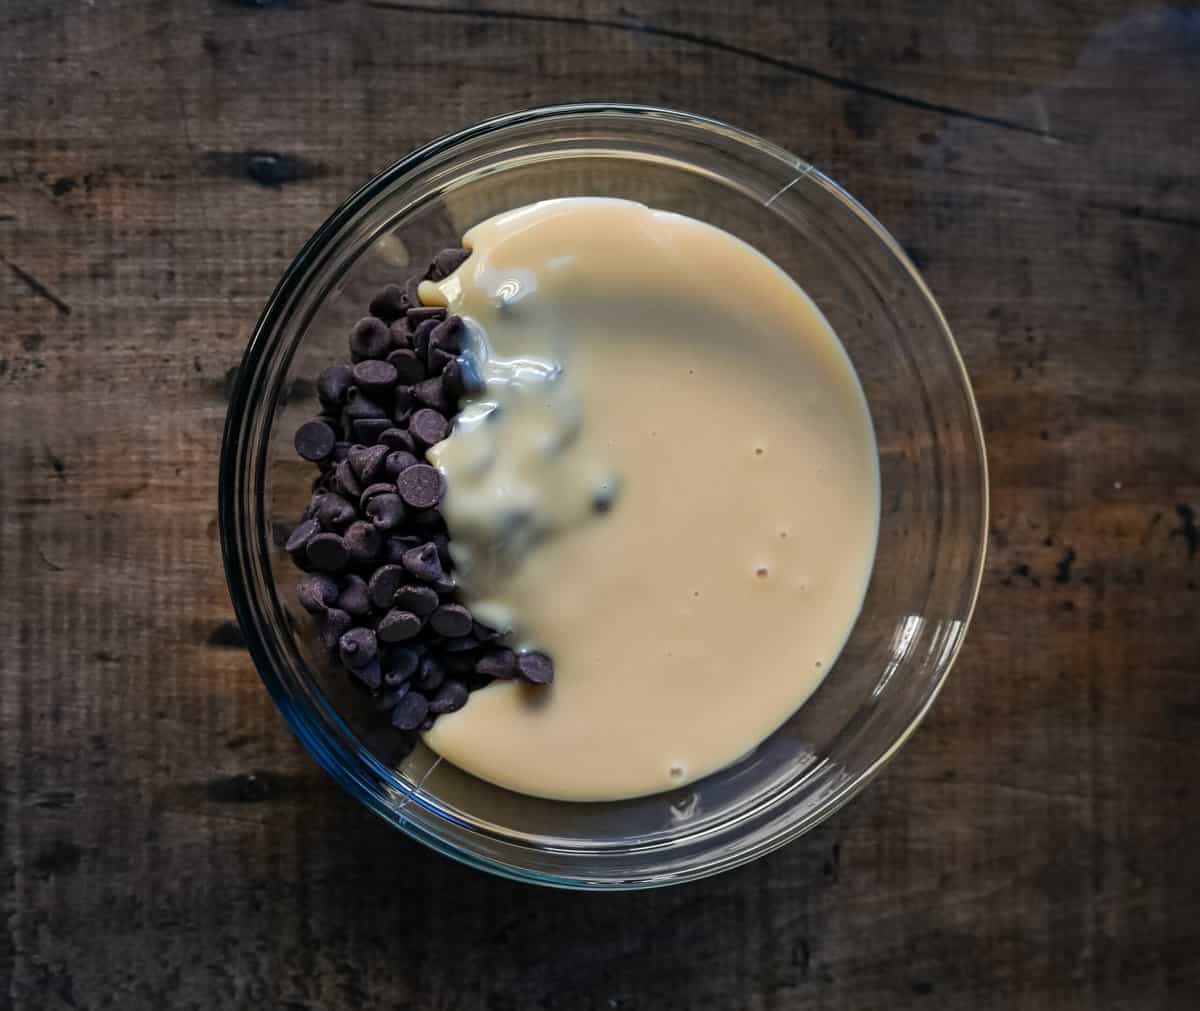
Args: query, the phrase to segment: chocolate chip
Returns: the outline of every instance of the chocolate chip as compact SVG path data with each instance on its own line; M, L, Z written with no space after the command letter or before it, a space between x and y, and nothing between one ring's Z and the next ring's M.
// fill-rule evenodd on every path
M326 532L315 535L307 542L306 555L310 564L319 571L329 573L339 573L345 566L350 557L346 544L338 534Z
M409 432L417 446L423 450L445 439L449 431L449 427L444 416L437 411L429 408L422 408L414 413L409 422Z
M339 407L344 403L347 393L353 382L353 376L351 368L346 365L333 365L322 371L317 379L316 386L319 399L323 404L335 407Z
M352 432L359 443L366 445L373 445L379 442L382 434L391 429L393 422L389 419L370 418L352 421Z
M355 500L361 496L363 489L348 458L334 467L335 485L339 493L348 499Z
M339 463L347 459L351 443L344 441L338 441L335 445L331 459L334 464Z
M379 403L368 396L365 391L353 385L347 393L346 405L344 409L346 418L352 423L357 420L389 417L388 411Z
M505 633L492 628L475 620L473 623L472 634L482 642L487 642L502 637Z
M377 704L377 710L390 713L411 690L411 685L405 681L394 685L388 685L386 673L383 678L383 690L378 697Z
M412 385L424 379L426 374L424 365L422 361L413 350L405 348L390 353L387 360L396 371L398 384L407 385Z
M297 595L302 607L307 611L314 614L322 614L329 607L336 603L339 594L338 583L327 575L312 573L304 576L297 582Z
M393 350L411 348L412 331L409 322L404 318L399 318L388 327Z
M406 681L414 675L418 669L420 661L420 656L415 650L404 647L394 647L387 652L383 678L385 685L396 686Z
M439 605L439 598L437 592L430 587L418 584L406 583L398 588L394 594L394 602L397 607L407 610L421 617L428 617Z
M378 445L368 447L357 445L351 448L348 458L348 462L358 480L364 485L372 484L380 480L385 473L384 464L389 452L388 446Z
M419 324L414 331L412 341L412 346L419 360L423 362L426 358L432 334L439 324L437 320L430 319Z
M311 420L299 426L294 437L294 445L297 452L301 457L312 462L322 462L332 454L336 438L333 428L323 420Z
M369 587L369 595L371 603L382 611L391 607L397 591L408 576L402 566L393 564L385 564L375 571L370 580Z
M393 530L400 526L404 519L406 511L404 504L400 496L395 494L387 494L374 497L366 506L365 512L376 528L384 532Z
M453 403L440 376L435 376L416 384L413 388L415 398L420 403L442 414L453 413Z
M393 482L379 481L368 486L362 493L359 500L359 507L365 510L366 505L374 498L380 495L390 494L394 494L396 490Z
M400 450L412 452L414 448L413 441L407 432L400 428L394 427L388 427L378 438L378 442L393 451Z
M429 712L436 714L442 714L454 712L462 708L468 700L468 691L466 687L461 681L453 680L447 680L429 702Z
M389 563L401 564L403 554L407 551L424 543L424 539L416 536L405 535L388 537L385 545L384 560Z
M337 606L348 613L353 617L361 619L367 616L370 611L370 600L368 594L368 587L366 581L358 575L351 574L345 577L345 581L337 600Z
M534 651L519 653L517 659L517 668L522 677L531 684L540 685L550 684L553 680L554 674L553 663L546 654Z
M352 617L346 612L337 608L330 608L322 615L317 618L318 626L322 641L326 648L332 651L337 648L340 638L344 634L352 627Z
M410 324L414 327L428 320L440 321L445 319L448 311L446 307L434 306L416 306L407 310L406 317Z
M398 382L398 370L387 361L367 360L355 364L353 372L355 385L376 400L387 396Z
M349 629L339 640L339 656L345 666L349 668L361 667L377 657L378 653L376 634L371 629L363 627Z
M465 328L462 318L456 315L450 315L431 333L430 340L431 344L453 356L458 354L462 351L465 337Z
M409 691L396 706L392 712L391 721L394 726L401 730L411 731L419 728L428 716L428 704L425 696L415 691Z
M435 544L427 543L404 552L401 563L407 570L419 579L427 582L431 582L440 578L444 574Z
M349 526L344 536L344 546L348 554L348 560L358 565L366 565L377 557L383 545L383 534L371 524L363 521L356 521Z
M285 544L285 550L295 561L306 557L306 550L312 539L320 533L320 523L315 519L308 519L297 525L290 534Z
M418 459L412 453L405 450L396 450L388 455L385 461L385 471L393 480L398 479L403 471L419 463Z
M426 463L418 463L411 467L406 467L396 479L396 486L405 504L417 509L431 509L442 500L442 476L437 469Z
M489 650L476 661L475 670L480 674L499 679L508 679L516 676L516 654L510 649L501 647Z
M448 276L461 266L470 257L470 250L456 247L444 249L435 256L427 275L429 279L439 281Z
M370 314L387 324L404 315L410 304L403 288L395 284L388 284L370 300L369 307Z
M386 356L391 347L391 339L387 324L377 317L369 316L360 320L353 328L349 342L352 355L355 361L373 358L382 358Z
M439 648L446 653L455 653L473 650L479 645L478 641L472 636L468 634L462 636L444 639L439 644Z
M382 683L382 671L378 656L360 666L351 668L353 675L366 687L372 691L378 690Z
M454 593L457 589L457 585L453 577L448 574L444 573L430 583L431 587L442 596L448 596Z
M448 638L455 638L467 635L472 631L472 619L469 611L463 605L450 603L439 606L429 618L430 624L435 632Z
M445 669L442 663L436 658L432 656L427 656L421 659L419 670L414 679L414 686L419 690L427 693L435 691L443 682L445 675Z
M411 307L420 305L419 289L422 278L419 274L414 274L407 278L404 287L405 293L407 297L409 306Z
M422 622L419 617L409 612L396 609L392 609L381 619L377 628L379 639L386 643L392 644L408 640L418 635L422 627Z
M436 408L445 410L448 414L453 412L453 404L454 398L449 387L444 380L444 372L449 365L456 360L454 355L440 349L431 343L427 353L427 368L431 377L438 377L440 384L434 402L429 402L435 395L431 392L427 393L424 402ZM421 400L419 388L415 387L414 391Z
M323 495L317 511L316 517L326 529L340 528L354 520L357 514L353 505L338 494L328 493Z

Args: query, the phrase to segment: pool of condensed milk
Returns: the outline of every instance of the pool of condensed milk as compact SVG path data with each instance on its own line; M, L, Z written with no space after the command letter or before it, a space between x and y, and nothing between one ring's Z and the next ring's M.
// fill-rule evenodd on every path
M481 620L513 630L514 644L547 652L556 664L555 682L544 689L501 680L473 694L464 710L440 718L423 739L435 752L475 776L522 793L564 800L615 800L676 788L720 769L750 752L805 702L837 657L861 608L874 557L879 519L878 457L866 402L846 352L811 298L768 259L729 233L686 217L607 197L544 201L493 217L465 233L472 256L446 280L422 285L422 299L464 316L486 386L461 412L454 433L430 453L447 478L445 511L464 597Z

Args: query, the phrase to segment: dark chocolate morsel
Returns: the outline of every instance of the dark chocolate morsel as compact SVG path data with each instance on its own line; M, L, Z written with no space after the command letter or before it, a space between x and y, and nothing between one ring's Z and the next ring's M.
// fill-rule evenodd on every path
M393 530L400 526L404 519L406 510L403 502L400 496L395 494L384 494L372 498L365 507L366 514L376 528L385 532Z
M479 673L493 678L508 679L516 676L516 655L512 650L504 647L490 649L476 661L475 670Z
M353 382L352 369L346 365L339 364L328 367L320 373L316 383L318 396L321 402L328 406L339 407L344 403L347 393Z
M297 430L294 437L294 445L298 454L307 461L319 463L327 459L332 454L336 439L335 431L325 420L315 419L304 423Z
M540 685L550 684L553 680L554 674L553 663L546 654L534 651L517 654L517 668L522 677L531 684Z
M468 699L468 690L462 682L457 680L446 680L429 702L429 712L436 714L442 714L457 711L465 705Z
M393 367L397 375L397 383L404 385L412 385L424 379L426 374L422 361L413 350L404 348L391 352L388 356L387 362Z
M407 577L407 573L402 566L394 564L385 564L375 571L369 582L369 597L372 604L383 611L392 607L396 593Z
M351 423L358 420L388 417L388 412L383 406L369 397L365 391L354 385L348 392L345 409L345 415Z
M325 528L339 528L354 520L357 514L353 505L338 494L328 493L322 496L322 500L317 510L316 517Z
M298 562L306 555L306 550L310 542L321 530L319 522L315 519L311 518L301 522L291 532L285 544L285 549L292 558Z
M351 333L349 344L352 354L356 361L367 359L385 357L392 345L387 324L375 316L367 316L356 323Z
M428 279L440 281L459 268L470 256L470 250L456 247L444 249L435 256L427 273Z
M436 546L432 543L427 543L404 552L401 563L407 570L419 579L426 582L432 582L442 577L443 571Z
M407 432L400 428L394 427L389 427L379 435L378 442L393 451L402 450L412 453L414 447L412 439Z
M356 500L362 495L362 487L348 458L337 464L334 470L336 488L341 495L350 500Z
M303 576L297 583L297 597L305 610L313 614L323 614L325 610L336 603L339 593L337 581L326 575L317 573L311 573Z
M385 471L394 480L398 479L403 471L419 463L418 459L412 453L405 450L395 450L385 459Z
M353 372L355 385L374 398L386 397L398 382L398 373L395 367L387 361L372 359L356 363Z
M405 468L399 475L396 482L397 488L406 505L416 509L429 509L437 505L443 495L443 478L437 469L427 464L418 464Z
M351 668L353 675L366 687L372 691L378 690L382 683L382 669L377 656L363 665Z
M417 446L422 449L426 449L446 438L449 431L449 427L444 416L436 410L426 407L418 410L413 414L409 422L409 432Z
M377 632L380 640L385 643L392 644L412 639L420 633L422 625L421 619L412 613L393 608L381 619L377 627Z
M368 485L379 481L384 473L384 463L389 453L388 446L378 445L368 447L356 445L351 448L348 458L349 464L361 484Z
M356 521L349 526L343 538L349 561L357 565L365 565L376 559L383 545L383 535L374 525L364 521Z
M467 635L472 631L472 619L469 611L463 605L451 603L439 606L431 615L429 621L431 627L438 634L448 638L455 638Z
M405 647L393 647L386 652L384 666L384 684L391 686L396 686L406 681L414 675L419 668L420 656L415 650Z
M433 613L440 603L437 592L430 587L418 584L407 583L402 585L394 592L394 605L424 618Z
M370 603L366 581L358 575L350 574L345 577L345 582L337 599L337 606L356 618L362 618L370 614Z
M385 418L368 418L353 420L351 426L353 435L360 444L369 445L374 445L378 443L382 434L391 428L392 420Z
M414 679L414 687L423 692L434 692L442 683L445 676L445 668L441 661L433 656L425 656L421 661L419 670Z
M352 619L349 614L339 608L330 608L322 615L318 616L317 621L322 641L326 648L332 651L337 648L340 638L344 634L352 627Z
M339 641L339 655L344 665L349 668L361 667L377 657L378 653L376 634L370 628L358 627L351 629L342 635Z
M320 533L309 539L306 548L306 555L310 564L319 571L329 573L338 573L344 568L349 558L349 552L343 538L334 533Z
M423 724L428 714L428 703L425 696L415 691L408 691L392 711L391 723L400 730L410 731L415 730Z
M368 307L371 315L386 323L390 323L403 315L411 304L408 299L403 288L396 284L389 284L375 295Z

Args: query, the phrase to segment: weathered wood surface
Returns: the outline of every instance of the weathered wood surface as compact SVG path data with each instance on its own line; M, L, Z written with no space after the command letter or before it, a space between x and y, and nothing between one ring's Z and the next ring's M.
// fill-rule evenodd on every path
M1193 1008L1200 1005L1200 283L1200 13L1115 2L768 4L626 0L437 4L284 0L6 2L0 12L0 565L0 1008L595 1009ZM585 98L661 102L744 125L806 156L851 188L907 245L943 303L973 376L989 440L994 512L982 604L958 667L927 723L873 787L819 830L759 863L707 882L651 894L578 897L493 880L428 853L371 819L331 784L285 730L239 644L221 574L215 521L216 465L227 384L259 308L292 254L344 193L431 135L516 107Z

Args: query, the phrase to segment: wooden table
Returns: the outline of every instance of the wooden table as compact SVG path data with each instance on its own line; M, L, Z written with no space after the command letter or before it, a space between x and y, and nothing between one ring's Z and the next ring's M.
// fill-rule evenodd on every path
M430 4L280 0L6 2L0 15L0 721L0 1006L18 1011L254 1008L599 1009L1193 1008L1200 1005L1200 151L1200 14L1117 2L789 4L628 0ZM957 668L925 725L866 794L800 842L721 878L649 894L593 896L549 892L489 878L429 853L367 815L333 785L285 729L242 648L223 581L216 530L216 469L227 388L258 310L299 245L349 190L415 145L491 113L585 97L666 104L733 121L805 156L848 186L905 244L943 304L973 377L989 442L993 517L981 606Z

